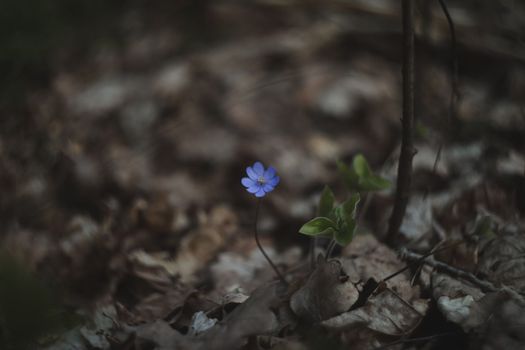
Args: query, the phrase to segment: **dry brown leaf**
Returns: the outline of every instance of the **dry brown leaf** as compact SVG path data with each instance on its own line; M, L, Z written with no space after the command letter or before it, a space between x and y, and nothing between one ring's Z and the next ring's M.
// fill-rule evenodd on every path
M356 288L349 279L338 260L325 261L320 254L316 269L312 272L303 286L292 295L290 302L291 308L296 315L303 319L313 322L318 322L332 317L349 309L355 302L358 298L358 292Z
M237 228L237 216L232 210L225 206L217 206L211 210L208 214L202 213L200 220L200 226L196 230L192 231L185 236L180 245L179 252L175 259L169 259L164 255L153 257L153 259L145 259L144 253L140 255L145 263L161 266L172 276L178 276L183 283L191 283L196 277L194 273L205 266L214 258L216 253L221 250L226 240L234 234Z
M174 262L165 252L148 253L141 250L137 250L128 255L128 260L131 266L131 275L139 279L136 281L140 284L152 287L154 291L159 291L163 292L171 289L175 284L181 282L175 282L176 278L173 269Z
M364 306L329 319L322 322L322 326L330 330L341 331L353 328L365 327L383 334L399 336L408 334L417 326L424 316L428 307L427 301L420 299L415 301L411 304L404 300L399 295L388 289L385 290L376 295L370 297Z
M358 281L367 281L370 277L378 281L404 268L405 264L398 258L397 254L385 245L381 243L372 235L358 235L346 249L342 252L342 263L350 278L354 283ZM388 287L397 293L404 299L408 301L419 298L420 291L418 287L413 287L410 282L409 275L405 272L394 277L388 280Z
M187 286L174 285L173 288L165 293L154 293L141 300L138 304L134 306L131 312L144 322L151 322L158 319L164 319L174 310L182 306L186 300L194 291L185 287Z
M239 306L223 320L198 338L201 342L202 349L217 350L229 350L241 347L249 336L267 334L271 334L277 331L284 326L280 321L276 312L280 308L284 306L282 293L286 291L280 291L283 287L278 281L264 286L254 291L248 300Z
M478 273L485 275L487 279L499 285L504 285L515 288L519 292L525 292L525 235L522 231L513 233L507 232L492 239L483 244L479 252Z
M498 299L491 310L490 317L484 319L483 325L487 325L479 330L481 337L478 339L479 343L474 345L478 348L485 350L497 350L501 349L510 350L521 350L525 348L525 332L522 331L525 327L525 308L510 300L503 301Z
M267 281L275 278L275 273L266 260L260 251L256 246L252 237L247 237L238 239L234 246L230 246L228 250L220 254L215 262L210 266L210 270L214 283L215 289L213 294L221 296L235 289L240 288L247 291L250 291L261 285L261 281ZM278 267L296 265L301 260L301 250L297 247L292 247L283 252L277 253L273 247L262 241L261 243L269 257Z

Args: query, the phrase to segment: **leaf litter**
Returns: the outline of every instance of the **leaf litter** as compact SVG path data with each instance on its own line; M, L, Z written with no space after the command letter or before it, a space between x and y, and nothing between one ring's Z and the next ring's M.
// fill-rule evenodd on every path
M422 254L436 248L433 259L491 284L493 291L467 281L462 274L441 271L422 260L410 263L380 242L391 207L391 191L373 195L360 232L338 258L320 259L312 270L307 262L305 243L297 236L298 227L313 215L315 199L325 183L333 184L337 196L345 190L336 181L335 162L362 153L390 179L394 179L400 95L396 50L376 28L394 28L395 6L352 1L322 10L326 13L313 26L301 7L292 7L293 2L238 4L221 1L208 5L207 16L219 23L227 22L236 30L217 29L217 42L197 50L180 44L185 40L165 23L146 31L143 38L125 37L122 51L109 47L98 56L54 71L50 88L31 97L31 112L0 138L0 182L5 192L0 200L0 211L6 224L2 234L2 246L59 289L62 301L82 316L81 325L64 325L63 331L49 330L52 340L39 337L33 342L43 349L160 349L313 348L317 344L368 349L437 334L435 329L425 335L425 323L454 324L456 332L474 347L486 349L522 349L525 342L519 330L523 325L523 307L513 293L523 293L523 169L522 144L514 139L511 131L522 130L519 117L523 69L514 65L508 99L492 93L490 79L465 80L457 114L467 130L461 141L447 140L434 170L436 155L443 142L435 124L445 113L447 70L437 58L425 57L429 69L422 76L429 88L421 92L422 120L430 135L417 143L413 195L401 231L403 245ZM250 220L253 208L237 182L244 165L255 159L271 160L280 171L282 187L265 201L263 245L288 278L289 288L278 284L253 242ZM452 8L462 44L481 56L489 46L499 65L509 65L507 48L492 37L477 34L490 26L478 26L481 14L467 4ZM439 38L447 36L442 18L432 10L437 19L432 25L430 44L441 49ZM6 315L0 315L0 340L14 349L10 334L18 334L13 324L4 325ZM19 309L26 319L40 321L36 314ZM141 54L148 45L158 48L157 54ZM508 28L504 29L499 42L509 41ZM439 251L448 242L462 242L452 248ZM272 33L262 35L257 28L272 27ZM365 19L374 25L352 28ZM476 117L490 126L478 129ZM480 217L488 217L488 225L480 225ZM410 269L385 280L408 265ZM246 15L254 18L253 24L243 21ZM159 39L171 38L159 49ZM363 45L363 34L372 39Z

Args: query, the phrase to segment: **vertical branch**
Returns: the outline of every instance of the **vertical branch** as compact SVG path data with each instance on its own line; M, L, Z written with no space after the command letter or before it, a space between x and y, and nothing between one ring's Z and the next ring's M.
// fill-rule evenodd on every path
M403 35L403 102L402 133L401 150L398 167L396 195L392 214L390 218L386 241L388 244L393 245L398 234L408 203L410 192L412 169L412 160L415 153L413 145L414 94L414 0L402 0L402 7Z

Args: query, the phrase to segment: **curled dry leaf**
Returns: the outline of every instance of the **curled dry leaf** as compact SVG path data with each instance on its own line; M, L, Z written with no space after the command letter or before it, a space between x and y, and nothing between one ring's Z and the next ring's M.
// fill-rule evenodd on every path
M318 322L334 316L347 310L354 304L358 297L358 292L355 286L353 285L344 271L339 261L335 260L326 261L320 256L316 269L312 272L303 286L292 295L290 302L291 308L296 315L303 319L313 322Z
M484 323L485 327L480 329L481 336L479 340L478 348L485 350L497 350L501 349L510 350L520 350L525 348L525 332L522 331L525 327L525 308L514 301L508 299L504 301L500 300L490 309L491 313Z
M482 244L479 254L478 272L483 275L487 276L487 279L499 285L504 285L509 286L520 292L525 292L525 235L521 232L507 232L499 236L489 240Z
M466 331L475 331L482 332L488 321L492 319L494 313L498 313L502 304L515 304L512 300L513 296L503 289L498 292L485 293L477 287L466 281L452 277L442 273L433 272L432 277L432 289L433 296L437 302L438 309L442 312L446 319L461 326ZM505 322L512 323L512 319L504 319L508 315L502 312L500 316ZM517 306L508 307L511 308L517 308Z
M142 250L138 250L130 253L127 258L130 263L132 275L145 282L157 290L166 290L170 289L174 282L174 260L167 254L163 252L148 253Z
M367 281L370 277L378 281L404 268L405 264L398 258L397 254L385 245L381 243L372 235L358 235L348 247L343 252L343 256L342 263L350 278L354 283L358 281ZM409 301L419 298L420 291L418 287L413 287L410 282L409 275L405 272L394 277L388 280L388 287L398 294L405 300Z
M468 295L472 296L475 301L480 300L485 294L477 287L466 281L460 280L447 275L442 273L433 273L431 279L432 280L431 284L433 288L432 292L435 299L438 300L440 297L445 296L451 299L462 298Z
M419 299L419 289L411 286L407 275L402 273L395 277L388 280L388 289L385 283L379 283L380 287L377 292L364 301L364 305L349 311L349 307L332 316L321 323L324 328L335 331L346 331L357 332L362 329L366 329L383 334L400 336L409 333L417 326L424 316L428 307L428 300ZM362 235L355 238L353 243L343 253L343 265L348 273L349 279L355 283L373 278L380 280L400 270L405 266L393 251L379 242L372 235ZM358 294L356 290L354 303L357 299Z
M457 323L462 323L469 317L470 313L470 308L474 301L473 297L471 295L467 295L467 296L451 299L447 296L442 296L437 300L437 304L439 309L446 317L450 321Z
M390 289L385 290L369 298L367 302L364 306L326 320L320 324L327 329L337 331L342 331L353 328L360 328L365 327L380 333L389 335L398 336L404 335L409 333L417 326L424 316L428 307L427 301L421 299L414 301L412 305L404 300Z
M191 282L195 277L195 272L208 264L208 263L223 246L225 242L235 231L237 227L237 217L229 208L222 206L218 206L211 211L208 215L203 214L199 227L196 230L192 231L182 240L179 252L176 258L172 258L165 252L148 253L140 250L130 254L129 259L137 265L155 269L162 269L165 271L160 276L179 277L182 282ZM156 274L150 274L149 277L143 276L147 279L157 279Z
M198 338L201 342L201 349L212 350L227 350L239 348L244 344L249 336L265 334L272 334L285 326L278 317L278 310L284 307L282 285L276 282L264 286L254 291L248 299L207 332L204 333Z
M164 319L176 309L182 307L187 299L194 291L184 286L174 284L172 288L164 293L154 293L144 298L136 305L132 308L131 312L135 315L136 319L135 322L139 321L146 322L151 322L157 319Z

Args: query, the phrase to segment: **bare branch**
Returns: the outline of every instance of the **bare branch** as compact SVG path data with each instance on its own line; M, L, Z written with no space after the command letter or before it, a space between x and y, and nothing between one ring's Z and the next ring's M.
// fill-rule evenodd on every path
M414 0L402 0L403 22L403 102L402 135L401 150L398 168L397 184L395 201L386 238L386 243L390 245L395 245L396 238L404 216L408 203L410 192L412 169L412 161L415 151L413 144L414 97L414 67L415 63L414 54Z

